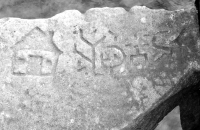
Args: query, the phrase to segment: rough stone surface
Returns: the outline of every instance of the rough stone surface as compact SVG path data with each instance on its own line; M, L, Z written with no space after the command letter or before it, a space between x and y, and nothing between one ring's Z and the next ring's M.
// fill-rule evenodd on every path
M0 110L0 129L3 130L105 130L129 130L134 129L149 130L153 130L157 124L171 109L177 105L180 98L180 91L190 88L198 84L200 74L197 72L200 68L200 60L199 53L200 45L196 10L192 7L185 9L171 11L161 10L152 10L143 6L135 6L128 12L121 8L97 8L88 10L84 15L75 10L66 11L51 18L30 20L14 18L5 18L0 20Z

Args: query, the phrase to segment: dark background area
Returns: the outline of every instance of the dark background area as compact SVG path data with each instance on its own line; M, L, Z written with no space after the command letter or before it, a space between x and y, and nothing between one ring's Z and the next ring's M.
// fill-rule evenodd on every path
M173 10L183 8L184 6L193 4L195 0L0 0L0 18L5 17L17 17L30 19L39 18L44 18L51 17L58 13L60 13L66 10L72 9L76 9L83 13L90 8L99 7L122 7L128 10L133 6L136 5L146 5L150 7L150 8L154 8L158 9L159 8L163 8L169 10Z
M141 5L141 6L145 5L149 7L150 8L158 9L162 8L168 10L174 10L183 8L194 3L194 0L0 0L0 18L7 17L14 17L30 19L41 18L48 18L53 16L66 10L76 9L83 13L87 10L91 8L98 7L122 7L128 10L133 6L136 5ZM170 113L165 117L163 121L159 123L159 126L155 129L158 130L182 130L181 127L180 122L179 107L177 107ZM196 0L195 4L199 10L199 0Z

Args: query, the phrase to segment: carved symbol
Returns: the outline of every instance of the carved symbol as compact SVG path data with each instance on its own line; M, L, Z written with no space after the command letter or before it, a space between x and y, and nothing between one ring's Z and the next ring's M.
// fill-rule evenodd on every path
M116 45L110 45L105 48L107 48L106 52L105 50L103 54L102 52L100 56L101 60L101 64L105 67L109 67L107 68L113 69L121 65L121 63L122 65L126 57L126 55L123 50L123 49ZM109 30L108 33L114 36L113 39L116 43L118 36L116 34Z
M13 69L12 70L14 75L19 75L17 76L24 75L32 75L45 76L50 75L54 73L56 68L57 62L59 56L62 52L55 46L52 39L53 35L53 32L49 32L48 35L39 28L37 27L33 29L27 34L18 42L16 44L12 49L13 49L14 53L12 65L13 65Z
M109 30L108 33L109 33L114 36L114 41L117 41L117 37L113 32Z
M87 67L82 65L82 61L80 60L78 60L77 63L77 68L78 66L77 71L79 72L85 69L87 69L85 68Z
M162 50L162 52L160 53L155 54L155 58L154 61L156 61L160 59L165 55L171 54L172 56L172 47L166 46L157 45L156 42L156 36L153 36L152 41L152 46L157 49Z
M141 63L137 63L138 61L137 62L138 58L142 58L145 60L143 61L148 61L148 58L147 53L141 53L139 48L138 45L136 45L134 46L136 50L136 54L132 55L130 55L130 59L131 63L133 63L137 65ZM134 61L135 58L136 61Z
M95 64L96 58L96 53L95 49L99 43L100 44L106 37L107 36L104 36L96 42L93 44L86 39L85 39L83 35L83 31L84 30L80 29L80 36L81 40L89 46L91 47L92 51L92 56L91 60L90 58L86 56L81 52L77 49L77 44L74 44L74 49L77 54L81 56L81 57L87 61L92 64L92 71L94 75L100 75L95 71L96 67L96 62Z
M113 71L113 69L123 64L124 60L125 60L126 56L124 52L119 46L115 45L111 45L106 47L110 50L106 51L104 52L106 53L101 53L100 58L101 58L101 62L102 66L106 67L110 69L110 71Z
M31 50L21 50L17 52L16 53L14 61L15 62L13 68L13 74L20 75L24 74L31 75L47 75L52 74L53 70L54 67L56 63L56 59L55 55L50 52L45 51Z

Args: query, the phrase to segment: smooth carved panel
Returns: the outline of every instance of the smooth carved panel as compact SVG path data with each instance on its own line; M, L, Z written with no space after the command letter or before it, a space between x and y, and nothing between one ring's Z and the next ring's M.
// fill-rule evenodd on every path
M53 31L46 34L39 28L37 27L33 29L18 42L13 48L14 53L13 62L13 70L12 70L14 75L22 76L25 75L46 76L51 75L56 72L55 71L57 64L58 59L61 52L54 44L52 40L53 35ZM31 38L34 37L34 39ZM34 45L37 44L37 46Z

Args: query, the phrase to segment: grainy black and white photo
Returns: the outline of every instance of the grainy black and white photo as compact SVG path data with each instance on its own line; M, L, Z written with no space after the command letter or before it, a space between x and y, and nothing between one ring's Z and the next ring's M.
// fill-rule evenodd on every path
M199 0L0 0L0 130L200 130L200 23Z

